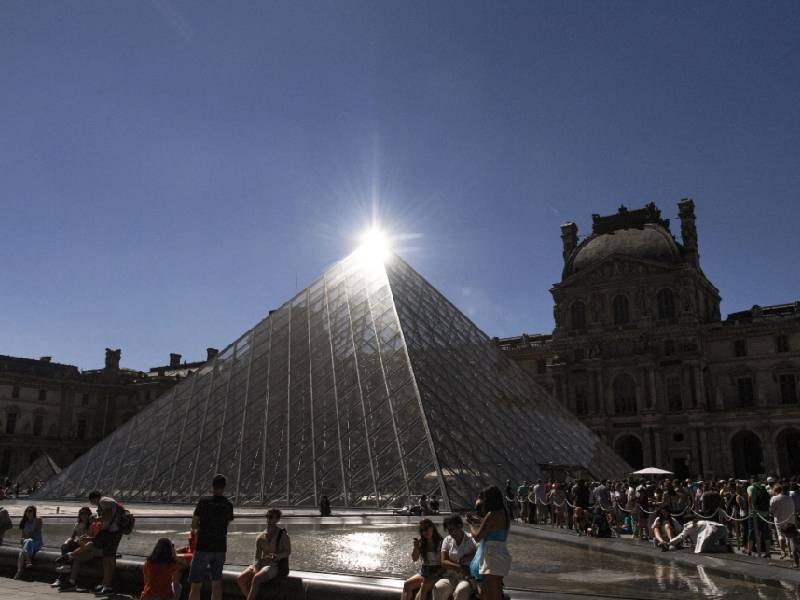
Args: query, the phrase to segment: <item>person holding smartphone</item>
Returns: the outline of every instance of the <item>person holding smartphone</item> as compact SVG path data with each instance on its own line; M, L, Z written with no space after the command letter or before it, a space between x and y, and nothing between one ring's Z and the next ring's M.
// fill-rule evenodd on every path
M411 600L415 598L419 600L424 600L433 588L443 572L441 560L441 551L443 539L433 522L429 519L422 519L419 523L419 537L414 537L411 557L414 562L421 560L421 565L419 573L407 579L404 583L401 600Z

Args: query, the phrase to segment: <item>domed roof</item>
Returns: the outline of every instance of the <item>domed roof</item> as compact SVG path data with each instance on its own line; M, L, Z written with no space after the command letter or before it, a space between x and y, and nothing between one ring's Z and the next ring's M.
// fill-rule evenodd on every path
M618 229L604 233L595 233L586 238L575 250L566 265L564 275L567 276L585 269L589 266L614 254L619 254L637 258L669 263L675 263L681 261L681 254L677 244L669 231L660 224L647 223L640 227Z

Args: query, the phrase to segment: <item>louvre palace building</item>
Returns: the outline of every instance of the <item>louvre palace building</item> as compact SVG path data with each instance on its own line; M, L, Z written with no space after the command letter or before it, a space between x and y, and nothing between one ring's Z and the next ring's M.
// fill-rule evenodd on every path
M54 362L50 356L35 358L0 356L0 486L5 476L13 479L41 456L49 455L60 468L66 466L162 394L202 365L205 361L193 363L181 362L181 354L170 354L170 364L142 372L120 367L121 350L106 348L104 368L82 371L73 365ZM212 358L217 349L208 348L208 358Z
M635 468L657 466L672 470L680 477L763 474L800 475L800 402L797 389L800 376L800 302L752 307L720 318L720 292L701 270L693 200L685 199L678 202L681 242L677 239L654 203L633 211L623 207L610 216L593 215L592 232L580 241L575 223L562 224L563 270L561 281L552 286L555 327L552 334L528 334L494 341Z

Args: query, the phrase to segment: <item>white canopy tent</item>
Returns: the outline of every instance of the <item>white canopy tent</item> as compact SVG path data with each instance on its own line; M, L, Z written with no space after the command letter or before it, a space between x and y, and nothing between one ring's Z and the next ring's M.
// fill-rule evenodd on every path
M631 473L634 475L674 475L673 472L655 467L647 467Z

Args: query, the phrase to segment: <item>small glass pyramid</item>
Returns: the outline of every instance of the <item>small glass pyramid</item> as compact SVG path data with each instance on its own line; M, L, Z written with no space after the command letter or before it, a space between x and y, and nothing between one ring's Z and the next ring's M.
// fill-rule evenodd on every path
M83 498L94 488L124 501L191 502L206 493L215 472L228 476L228 495L239 505L316 506L325 494L334 506L402 506L422 494L439 498L442 509L471 506L478 491L488 485L546 477L554 465L596 477L618 476L630 471L629 466L506 356L474 324L397 255L380 260L357 250L251 329L195 373L153 403L49 481L37 496L44 498Z

